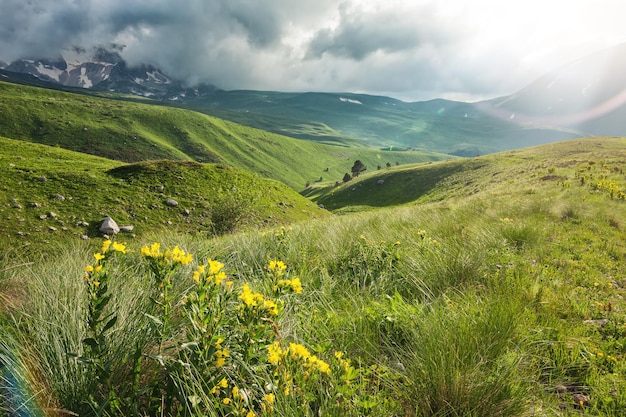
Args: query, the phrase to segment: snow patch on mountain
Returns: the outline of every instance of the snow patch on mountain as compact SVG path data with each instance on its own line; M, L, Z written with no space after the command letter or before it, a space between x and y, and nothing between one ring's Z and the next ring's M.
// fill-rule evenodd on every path
M340 97L339 100L343 102L349 103L362 105L363 103L358 100L351 99L343 97Z

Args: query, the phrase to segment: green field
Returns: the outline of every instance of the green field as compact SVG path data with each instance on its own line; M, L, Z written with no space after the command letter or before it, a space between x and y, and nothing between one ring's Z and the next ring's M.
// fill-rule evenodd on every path
M5 251L0 267L0 415L18 415L319 416L622 416L626 407L626 278L624 274L626 201L626 138L581 139L468 159L369 170L339 187L311 186L311 197L341 215L333 216L293 196L293 215L273 224L250 223L240 232L212 237L183 230L157 227L131 238L120 233L110 248L100 238L59 240L54 233L31 235L30 239L46 239L32 252ZM164 174L170 179L164 190L175 190L191 204L204 192L202 175L229 172L245 181L262 181L257 177L220 167L170 162L129 164L85 156L82 165L67 151L3 140L2 178L17 178L3 188L3 195L36 193L36 187L66 183L65 192L94 203L101 198L90 186L109 183L125 192L117 205L161 204L162 196L151 189ZM5 197L2 219L32 209L13 207ZM8 222L3 234L16 233L22 222ZM179 188L179 176L192 178L190 188ZM319 218L294 216L311 207ZM43 183L34 181L42 175L51 178ZM38 195L55 195L54 188Z

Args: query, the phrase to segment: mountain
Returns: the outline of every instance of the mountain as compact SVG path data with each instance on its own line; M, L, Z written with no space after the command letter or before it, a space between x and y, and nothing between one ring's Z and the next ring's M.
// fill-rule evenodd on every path
M162 100L182 101L189 97L193 97L209 93L216 88L212 86L202 85L192 88L185 86L182 81L173 80L153 65L140 65L131 67L122 58L116 50L111 51L103 48L97 48L90 55L83 51L68 51L60 57L54 60L44 59L26 59L14 61L8 64L0 62L0 68L9 73L33 75L39 81L54 83L61 86L128 94Z
M511 96L480 103L477 106L487 113L513 119L526 126L550 125L579 131L587 135L626 135L626 59L626 43L593 54L574 61L555 70L538 79Z

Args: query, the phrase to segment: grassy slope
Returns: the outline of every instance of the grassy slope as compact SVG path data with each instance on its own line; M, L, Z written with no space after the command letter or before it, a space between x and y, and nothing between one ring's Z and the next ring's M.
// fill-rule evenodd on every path
M378 208L459 198L461 199L486 190L490 192L516 192L519 187L527 186L531 187L538 186L545 181L559 179L559 176L550 173L560 166L576 165L578 161L588 158L618 158L624 145L624 139L608 138L586 138L510 151L474 158L396 167L366 173L338 187L317 185L304 192L307 196L331 210L348 210ZM514 182L514 189L509 189Z
M0 136L46 144L126 162L154 159L172 159L223 163L281 181L297 190L302 189L307 181L316 181L321 177L339 181L357 158L372 166L397 161L401 164L446 159L445 155L420 152L387 152L365 147L345 148L298 140L246 127L188 110L93 97L0 82Z
M0 176L2 180L0 191L0 214L3 220L0 226L0 234L4 248L13 246L17 251L31 244L37 246L44 242L63 237L76 240L83 234L96 236L100 220L108 214L121 225L134 225L133 233L140 236L147 231L170 229L185 233L211 234L219 215L240 219L239 226L284 223L324 216L324 212L289 188L281 183L221 165L208 165L187 161L159 161L130 164L82 154L44 145L0 138ZM176 208L165 206L166 198L174 198L180 204ZM89 227L76 225L83 221L90 223ZM64 201L55 199L55 195L63 195ZM164 186L163 192L159 192L158 186ZM189 210L189 215L184 215L182 210ZM52 211L57 217L47 216ZM38 181L43 175L45 182Z

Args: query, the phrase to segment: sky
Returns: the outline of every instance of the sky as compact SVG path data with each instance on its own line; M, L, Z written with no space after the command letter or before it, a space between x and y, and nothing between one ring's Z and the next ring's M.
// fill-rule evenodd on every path
M269 0L0 0L0 60L7 62L27 58L55 58L74 47L86 49L114 44L123 46L121 55L131 65L143 63L155 65L172 77L186 80L188 84L207 83L225 90L242 89L288 91L352 92L391 96L406 101L418 101L439 98L473 101L511 94L553 69L596 51L626 42L626 0Z

